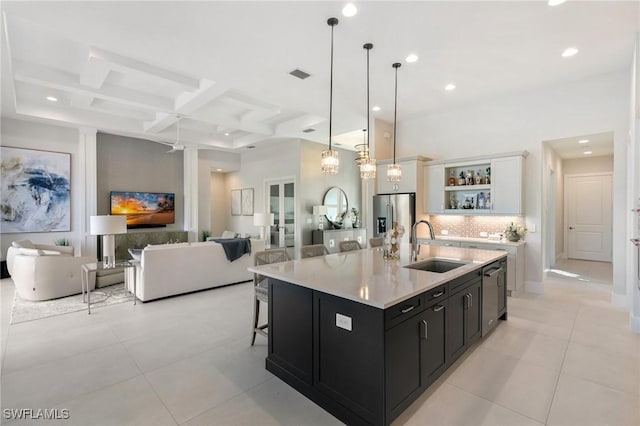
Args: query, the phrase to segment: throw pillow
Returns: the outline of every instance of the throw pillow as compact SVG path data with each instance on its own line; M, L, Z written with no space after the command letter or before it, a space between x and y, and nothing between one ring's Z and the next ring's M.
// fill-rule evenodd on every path
M130 248L128 251L130 255L134 260L139 261L141 260L142 250L143 249L135 249Z
M19 248L18 250L18 254L29 256L41 256L45 253L41 250L33 248L34 249L28 248Z
M16 248L21 248L34 249L36 248L34 244L29 240L22 240L22 241L15 242L17 241L12 242L12 246Z

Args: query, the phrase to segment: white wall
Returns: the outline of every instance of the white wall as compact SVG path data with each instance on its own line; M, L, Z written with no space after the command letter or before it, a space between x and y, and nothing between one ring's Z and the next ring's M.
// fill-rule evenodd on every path
M563 169L565 175L590 173L609 172L613 172L614 160L613 156L599 156L597 157L592 157L576 159L567 159L563 160Z
M625 294L625 237L626 171L626 140L629 126L628 109L630 84L628 71L622 71L510 96L506 95L487 102L419 117L399 123L399 131L404 139L412 142L399 145L399 156L423 155L436 159L451 159L526 149L531 153L527 158L525 183L526 191L526 220L540 229L542 221L542 200L546 194L546 189L542 187L542 141L578 135L613 131L615 164L614 183L614 250L614 293ZM527 235L526 262L526 280L529 287L540 286L542 278L542 231Z
M564 175L563 161L552 147L545 143L543 146L543 156L542 187L547 189L545 192L545 198L542 199L542 228L541 230L544 234L546 243L542 250L543 256L548 261L542 266L547 267L553 266L556 260L563 254L564 248ZM550 180L553 173L553 182Z
M636 42L633 61L631 69L631 99L629 105L629 131L628 144L629 152L627 157L628 165L628 176L629 188L627 196L627 216L628 238L640 237L640 212L635 211L640 207L640 32L636 37ZM626 252L626 258L629 265L627 269L627 294L633 296L626 301L630 312L630 326L636 333L640 333L640 271L638 251L640 248L636 248L625 238L623 242L627 243Z
M12 234L2 234L1 243L2 259L6 259L6 252L12 241L28 239L38 243L53 244L56 239L68 238L78 253L84 238L84 212L85 205L83 191L84 187L85 175L80 151L79 132L75 129L19 120L3 117L1 121L1 145L15 147L67 153L71 153L71 232L22 233Z
M216 171L221 168L223 173L240 169L240 154L209 150L198 150L198 239L201 238L202 231L206 230L211 232L213 236L219 236L226 226L226 211L227 205L222 202L224 190L225 174Z
M254 188L254 212L261 213L266 211L265 181L286 178L293 178L296 182L296 187L299 181L300 142L296 140L263 146L244 152L241 156L241 167L239 171L228 173L226 180L226 196L230 197L231 189ZM229 210L227 223L229 230L241 233L258 234L261 230L253 224L253 216L231 216ZM299 211L296 211L296 221L299 216ZM296 195L298 195L299 188L296 188Z

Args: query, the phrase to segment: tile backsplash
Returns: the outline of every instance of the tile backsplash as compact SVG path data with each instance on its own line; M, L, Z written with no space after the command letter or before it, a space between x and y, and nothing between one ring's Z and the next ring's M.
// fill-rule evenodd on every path
M513 222L515 224L525 226L525 221L523 217L517 216L477 216L455 215L430 215L430 221L434 228L436 236L442 236L441 230L447 230L449 236L471 237L476 238L480 237L480 232L486 232L490 234L497 233L502 233L507 226Z

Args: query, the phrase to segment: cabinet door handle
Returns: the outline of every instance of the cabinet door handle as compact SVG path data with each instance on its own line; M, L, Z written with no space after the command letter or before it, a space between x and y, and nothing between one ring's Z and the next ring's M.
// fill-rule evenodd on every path
M438 312L442 310L443 308L444 310L444 306L440 305L437 305L433 310L434 312Z
M473 305L473 297L471 293L469 293L469 307L470 309Z
M423 338L424 340L428 340L428 325L426 320L422 320L423 330Z
M464 307L465 309L469 309L469 293L466 293L464 296Z
M401 309L401 313L407 313L414 309L415 307L414 305L410 305Z
M443 295L444 293L444 291L441 291L432 295L432 298L437 298Z

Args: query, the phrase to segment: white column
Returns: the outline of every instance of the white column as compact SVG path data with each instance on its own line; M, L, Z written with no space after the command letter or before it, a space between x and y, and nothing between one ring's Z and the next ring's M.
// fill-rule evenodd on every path
M80 250L80 254L90 256L97 256L97 237L89 235L89 217L97 214L97 129L83 127L79 129L79 149L78 149L80 160L78 168L78 172L81 179L77 180L82 187L81 190L84 200L80 202L82 214L80 214L79 227L77 234L81 236L80 240L81 244Z
M184 177L184 230L188 232L188 241L198 241L198 178L198 150L194 149L187 149L183 151Z

